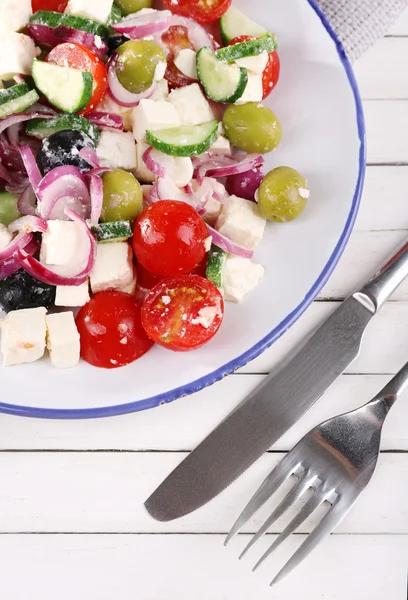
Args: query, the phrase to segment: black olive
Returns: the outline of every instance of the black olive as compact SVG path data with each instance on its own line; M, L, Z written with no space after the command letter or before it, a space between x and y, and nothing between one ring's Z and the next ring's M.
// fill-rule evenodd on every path
M126 42L130 39L120 34L116 34L109 37L108 42L109 54L111 54L116 51L117 48Z
M84 171L91 169L91 166L85 161L79 157L79 152L83 147L95 148L93 141L86 134L81 131L75 130L66 130L57 132L44 139L38 152L37 161L39 168L43 175L57 167L65 165L73 165Z
M19 269L18 271L6 278L0 281L0 305L5 312L20 309L51 306L55 300L56 287L49 285L38 280L33 277L23 269Z

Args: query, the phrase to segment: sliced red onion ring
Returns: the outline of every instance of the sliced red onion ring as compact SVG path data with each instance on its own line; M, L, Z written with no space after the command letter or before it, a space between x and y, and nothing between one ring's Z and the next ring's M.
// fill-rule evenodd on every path
M165 177L167 178L158 178L156 185L153 185L150 195L150 201L153 202L157 200L175 200L184 202L190 204L200 214L202 214L208 201L212 197L215 187L216 181L206 177L200 186L196 189L193 188L192 193L186 193L184 190L177 187L171 178ZM157 195L157 198L151 198Z
M21 125L20 123L14 123L14 124L10 126L7 130L7 135L10 142L13 146L18 146L19 144Z
M45 114L41 112L32 112L28 113L18 113L10 115L0 120L0 134L5 130L13 125L21 123L38 117L45 118L50 118L53 116L50 114Z
M47 222L41 218L37 216L32 215L28 215L19 218L12 222L8 227L10 232L24 232L26 233L39 232L43 233L47 231Z
M5 186L6 191L10 193L15 195L19 195L24 192L24 191L29 184L29 179L25 177L21 177L23 178L18 182L16 181L15 183L8 185Z
M17 255L14 255L9 258L4 260L5 261L0 262L0 280L4 279L17 271L22 267ZM39 240L34 238L25 246L24 251L29 255L33 255L37 250L40 244Z
M178 15L172 15L169 26L176 26L178 25L186 27L188 31L188 35L189 39L193 46L195 51L197 52L203 47L207 46L214 50L214 45L213 41L211 37L204 28L192 19Z
M101 58L107 53L108 47L102 39L98 39L92 34L62 25L54 28L41 24L29 24L28 29L30 36L41 45L54 47L62 42L75 42L88 47L97 55Z
M85 218L89 218L90 214L90 196L87 184L84 176L76 166L66 165L54 169L47 173L38 186L36 193L39 201L38 208L41 217L45 219L65 219L65 207L74 208Z
M108 74L109 92L113 99L116 103L126 107L133 107L139 104L140 100L150 98L156 89L156 83L154 80L151 87L147 90L139 94L134 94L125 89L120 82L116 73L116 67L118 59L118 55L114 54L111 58L108 65Z
M201 165L198 169L197 176L197 180L199 181L203 179L205 175L212 177L223 177L240 174L261 166L264 164L264 160L261 155L249 154L243 160L227 165L225 159L231 158L218 156L217 158L212 159L206 164Z
M36 160L33 154L31 147L28 145L24 145L19 147L19 149L24 165L26 169L29 181L34 190L36 190L42 178L42 176L37 165Z
M167 10L162 10L140 15L137 13L126 18L119 22L112 25L112 29L120 33L124 34L131 39L138 39L165 31L170 26L172 19L172 13Z
M17 202L17 208L20 213L24 216L29 215L37 215L37 198L30 184L20 195Z
M145 207L150 205L159 200L160 200L160 198L158 186L158 180L156 180L153 184L150 189L149 196L149 200L145 199L145 203L146 205Z
M212 227L207 224L207 226L209 233L212 237L212 243L226 252L231 254L245 258L252 258L254 254L252 250L249 250L233 242Z
M101 178L95 175L89 176L90 184L91 212L90 219L91 223L95 225L98 224L101 214L103 203L103 183Z
M175 166L175 161L174 157L165 154L153 148L149 148L143 153L142 159L148 168L151 172L159 177L163 178L168 177L172 177L174 172Z
M88 120L99 127L104 128L114 129L122 131L123 129L123 118L120 114L104 112L94 111L87 114L86 117Z
M97 167L99 168L94 168L86 172L86 176L89 177L91 176L100 175L111 170L107 167Z
M4 249L0 251L0 261L10 258L13 255L20 249L22 249L33 239L33 233L21 232L16 236L14 237L8 245Z
M99 159L96 153L93 149L88 147L85 147L81 149L79 153L79 157L87 162L94 168L100 168Z
M13 177L1 163L0 161L0 179L2 179L11 184L12 184L16 181L15 180Z
M94 265L96 259L97 249L97 243L96 239L94 235L91 231L86 222L79 214L75 212L70 209L66 209L66 215L73 221L78 222L88 239L89 243L89 256L86 264L84 268L76 277L81 277L84 275L88 277Z

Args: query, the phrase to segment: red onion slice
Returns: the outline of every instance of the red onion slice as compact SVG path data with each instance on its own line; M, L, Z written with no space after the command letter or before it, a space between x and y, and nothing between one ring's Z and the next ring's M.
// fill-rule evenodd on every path
M37 198L30 184L20 195L17 202L17 208L20 213L24 216L29 215L37 215Z
M142 159L148 168L151 172L159 177L163 178L168 177L172 177L174 173L175 167L175 161L174 157L165 154L153 148L149 148L143 153Z
M19 145L20 137L21 123L13 123L15 124L9 126L7 130L7 135L10 142L13 146L17 146Z
M156 90L156 82L154 81L149 89L139 94L134 94L125 89L120 82L116 73L116 67L118 59L118 55L114 54L111 58L108 65L108 76L109 92L113 99L116 103L126 107L133 107L139 104L140 100L150 98Z
M169 26L175 26L179 25L185 27L188 31L188 35L189 39L193 46L195 51L197 52L203 47L209 46L214 51L214 43L211 37L204 28L192 19L178 15L172 15Z
M30 36L42 46L49 46L53 47L63 42L75 42L88 47L97 55L101 58L107 53L108 49L107 45L102 39L98 39L92 34L62 25L54 28L41 24L29 24L28 29Z
M28 215L19 218L12 222L8 227L9 231L13 233L16 232L22 232L26 233L39 232L43 233L47 231L47 222L41 218L37 216L32 215Z
M96 153L93 149L88 147L85 147L81 149L79 153L79 157L84 160L90 165L94 168L100 168L99 159Z
M124 34L131 39L138 39L165 31L170 26L172 19L172 13L167 10L163 10L139 15L137 14L128 17L119 22L112 25L112 29L120 33Z
M0 261L10 258L13 255L19 250L24 248L33 238L33 233L21 232L16 236L15 236L7 246L7 247L0 251Z
M66 165L54 169L47 173L38 186L36 191L39 202L38 206L40 215L43 219L65 219L65 207L74 208L85 218L89 218L91 207L89 191L85 178L81 172L76 166Z
M36 190L42 178L42 176L38 167L33 153L29 145L19 146L19 149L30 183L34 190Z
M17 255L14 255L9 258L4 260L5 261L0 262L0 280L4 279L17 271L21 268L21 265ZM39 240L34 238L25 246L24 251L29 255L33 255L38 249L40 244Z
M94 235L91 231L86 222L79 214L69 209L66 209L66 215L73 221L78 222L87 238L89 243L89 254L87 262L83 270L78 273L77 277L81 277L83 276L88 277L94 265L96 259L97 249L97 243L96 239Z
M198 168L197 179L199 181L203 179L205 175L212 177L223 177L240 174L251 170L261 166L264 164L264 160L261 155L249 154L241 161L237 162L229 157L223 157L219 156L210 160L209 162L202 165ZM228 164L228 161L224 159L229 159L235 162Z
M144 204L145 209L148 206L161 199L160 198L158 186L158 180L156 180L150 188L149 197L148 202L146 198Z
M89 177L90 183L91 212L90 219L91 223L95 225L98 224L101 214L103 203L103 183L101 178L94 175Z
M123 118L120 114L104 112L94 111L87 114L86 117L88 120L99 127L104 128L114 129L118 130L123 131Z
M210 235L212 236L212 243L226 252L231 254L245 258L252 258L254 254L252 250L249 250L233 242L216 230L207 224L206 224Z
M12 184L16 181L15 180L13 177L1 163L0 161L0 178L9 183Z

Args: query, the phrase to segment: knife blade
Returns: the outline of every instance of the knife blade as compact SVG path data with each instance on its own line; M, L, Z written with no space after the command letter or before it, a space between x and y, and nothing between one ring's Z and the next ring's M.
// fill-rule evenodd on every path
M272 373L231 412L180 464L163 482L145 502L145 507L153 518L160 521L169 521L185 515L204 505L228 486L277 441L313 404L358 356L364 331L374 315L408 274L408 242L406 242L363 288L344 301L340 306L302 345L283 365Z

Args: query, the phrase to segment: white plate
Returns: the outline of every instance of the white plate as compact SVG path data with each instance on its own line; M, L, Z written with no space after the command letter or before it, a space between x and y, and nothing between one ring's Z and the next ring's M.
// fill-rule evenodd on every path
M267 102L281 120L284 138L278 149L266 158L266 169L281 165L293 166L307 177L311 193L307 209L299 219L289 224L268 224L266 234L254 257L265 266L266 275L261 285L240 305L227 304L224 324L214 340L199 350L188 353L173 353L157 346L133 365L115 370L100 370L82 362L78 368L66 371L54 369L47 358L35 363L1 370L2 398L1 411L29 416L56 418L76 418L106 416L149 408L199 390L232 372L257 356L275 341L304 311L329 277L345 247L357 214L364 176L365 154L363 114L355 80L342 48L314 0L233 0L235 6L277 34L282 65L280 82Z

